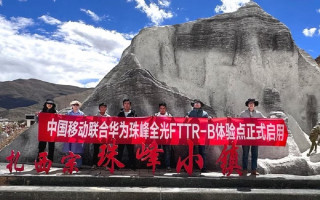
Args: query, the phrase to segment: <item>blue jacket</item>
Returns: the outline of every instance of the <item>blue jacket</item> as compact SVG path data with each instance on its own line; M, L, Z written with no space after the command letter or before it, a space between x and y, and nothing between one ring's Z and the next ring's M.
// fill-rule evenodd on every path
M193 108L194 109L187 113L187 116L192 117L204 118L208 118L208 113L202 109L201 108L199 109Z

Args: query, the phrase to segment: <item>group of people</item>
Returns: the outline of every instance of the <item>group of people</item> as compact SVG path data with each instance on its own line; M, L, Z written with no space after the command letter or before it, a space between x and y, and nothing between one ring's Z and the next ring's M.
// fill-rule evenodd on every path
M242 163L243 175L247 176L248 170L248 159L250 148L251 150L251 175L259 175L257 171L258 150L258 146L242 146L243 153L242 156ZM259 105L259 102L254 99L248 99L244 104L249 108L240 113L240 118L265 118L262 113L256 110L255 107ZM123 153L125 148L127 149L129 160L129 167L134 170L136 169L135 157L133 144L118 144L118 160L122 162L123 160ZM204 104L198 99L196 99L191 102L192 110L187 113L185 117L210 118L207 112L203 110ZM128 99L123 99L123 107L117 115L119 117L137 117L136 111L131 108L131 101ZM67 153L71 151L82 156L84 151L84 144L78 143L64 143L63 152ZM171 145L163 145L165 166L168 171L171 171L170 157L171 153ZM70 103L72 109L66 115L85 115L80 109L81 105L79 101L75 100ZM42 112L53 113L57 113L55 103L49 98L44 104ZM166 103L159 103L159 112L155 113L155 117L172 117L172 115L167 112L167 107ZM198 145L198 152L202 157L204 162L204 166L201 170L202 172L206 172L206 156L205 145ZM100 144L93 144L94 148L93 157L93 168L97 168L99 150ZM96 116L105 117L111 116L107 112L107 104L101 103L99 106L99 111ZM48 155L48 159L53 160L55 144L54 142L49 142ZM46 142L40 141L39 144L39 153L44 151L46 147ZM82 162L82 158L77 160L77 166L81 168Z

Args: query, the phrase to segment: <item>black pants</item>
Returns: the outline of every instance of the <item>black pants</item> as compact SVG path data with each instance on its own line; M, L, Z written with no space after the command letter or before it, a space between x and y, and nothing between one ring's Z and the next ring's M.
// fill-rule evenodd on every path
M49 145L48 150L48 159L52 161L53 163L54 151L55 147L55 143L53 142L48 142L49 143L48 147ZM39 151L37 161L39 157L39 154L45 150L47 142L45 142L40 141L38 147Z
M123 163L123 160L122 159L125 146L127 147L128 154L129 160L129 164L128 164L131 169L136 169L135 157L134 152L134 145L132 144L119 144L118 147L118 160Z
M98 162L99 160L98 156L100 149L101 144L94 144L93 160L93 165L94 165L98 166Z
M206 170L206 154L205 149L206 149L205 145L198 145L198 151L201 156L202 156L203 160L203 170Z

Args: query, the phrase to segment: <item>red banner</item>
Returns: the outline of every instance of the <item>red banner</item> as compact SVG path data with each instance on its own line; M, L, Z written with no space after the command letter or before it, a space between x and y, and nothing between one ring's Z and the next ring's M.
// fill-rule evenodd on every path
M187 145L187 140L191 139L195 145L220 145L236 143L238 145L278 146L285 146L288 135L288 131L283 119L255 118L214 118L210 119L204 118L161 117L136 117L132 118L110 117L82 116L74 116L44 113L39 113L39 133L38 137L39 141L57 142L86 143L112 143L112 139L115 138L118 144L150 144L155 140L157 144L180 145Z

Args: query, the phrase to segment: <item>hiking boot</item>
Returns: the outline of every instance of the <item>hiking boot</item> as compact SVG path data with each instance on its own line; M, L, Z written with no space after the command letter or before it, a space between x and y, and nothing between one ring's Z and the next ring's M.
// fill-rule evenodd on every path
M259 174L256 170L252 170L251 175L258 176Z
M247 170L242 170L242 176L247 176L248 172Z

